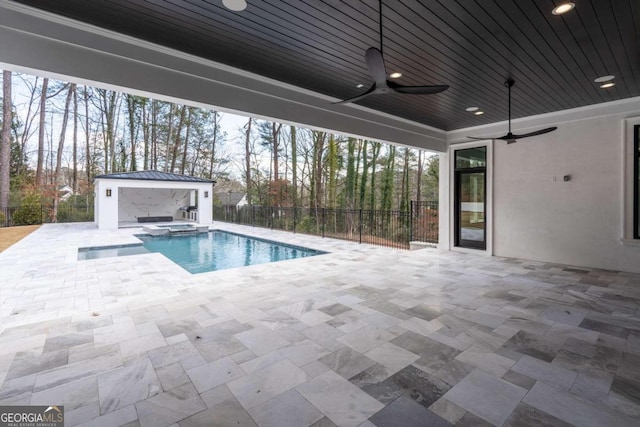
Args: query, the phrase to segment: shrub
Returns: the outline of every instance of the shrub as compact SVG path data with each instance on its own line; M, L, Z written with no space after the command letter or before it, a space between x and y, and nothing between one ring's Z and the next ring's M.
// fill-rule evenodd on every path
M12 220L14 225L29 225L42 223L42 211L40 195L33 193L27 193L22 199L21 206L17 208L13 214Z
M93 209L90 209L88 213L86 207L80 206L80 207L63 203L58 208L57 218L57 222L61 223L70 222L90 222L94 221L94 216Z
M296 232L315 234L319 234L321 231L321 226L319 222L315 216L304 216L296 225Z

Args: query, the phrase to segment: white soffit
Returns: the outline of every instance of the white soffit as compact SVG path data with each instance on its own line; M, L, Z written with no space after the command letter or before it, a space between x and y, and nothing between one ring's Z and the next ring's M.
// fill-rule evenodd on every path
M556 126L560 127L564 123L569 123L582 120L615 115L627 115L634 116L640 114L640 97L636 97L620 100L602 103L571 109L552 112L538 115L515 119L511 120L513 133L522 133L539 128L550 126ZM499 136L503 135L507 132L508 124L508 120L485 125L454 130L447 132L447 143L452 144L464 142L469 142L468 136Z
M174 50L5 0L0 1L0 65L7 69L32 73L94 86L229 112L342 133L346 135L378 140L440 152L446 151L445 131L352 104L332 105L333 98Z

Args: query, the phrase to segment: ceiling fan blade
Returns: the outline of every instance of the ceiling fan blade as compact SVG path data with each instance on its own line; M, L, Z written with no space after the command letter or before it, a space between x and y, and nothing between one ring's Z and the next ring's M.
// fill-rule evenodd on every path
M361 94L351 98L336 102L333 102L334 105L338 104L351 103L361 99L375 92L376 90L376 84L374 83L367 91Z
M497 139L494 137L471 137L469 136L466 138L474 140L488 140Z
M557 127L551 127L524 134L514 134L510 132L506 135L494 139L503 140L509 144L514 143L519 139L536 136L548 133L553 131L557 129Z
M524 134L516 135L518 134L513 134L512 137L514 139L519 139L536 136L548 133L553 131L557 129L557 127L550 127L548 128L547 128L532 132Z
M514 143L519 139L536 136L548 133L553 131L557 129L555 126L524 134L513 134L511 131L511 89L515 82L513 79L508 79L505 83L505 85L508 89L508 132L505 136L490 138L472 137L468 137L469 139L476 140L493 139L506 141L508 145Z
M387 85L392 89L397 92L407 94L433 94L442 92L448 89L450 87L447 85L441 85L419 86L403 86L391 81L387 81Z
M381 52L378 48L371 47L366 51L365 56L365 60L370 74L374 79L378 88L382 88L387 86L387 77L386 70L383 57Z

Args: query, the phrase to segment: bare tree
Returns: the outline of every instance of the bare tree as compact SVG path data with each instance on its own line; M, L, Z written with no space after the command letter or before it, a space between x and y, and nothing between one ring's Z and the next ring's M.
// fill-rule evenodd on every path
M9 202L10 180L10 163L11 141L12 107L11 78L12 76L11 71L4 70L3 73L3 112L2 131L0 153L0 208L7 209Z
M184 104L181 109L179 121L178 126L176 130L175 141L173 147L171 162L169 173L170 172L174 173L176 161L177 155L180 145L180 139L182 130L185 120L185 116L187 107Z
M73 94L73 100L74 110L73 114L74 118L73 135L73 165L72 186L74 194L77 194L78 190L77 163L77 146L78 124L78 100L76 87L74 87Z
M53 217L54 221L57 220L57 215L59 200L59 194L58 187L62 161L62 155L64 147L66 131L68 121L69 111L71 100L75 91L76 85L74 84L70 84L66 98L58 147L57 151L55 171L53 181L54 200L53 213Z
M19 141L19 156L21 160L18 165L18 173L27 165L22 160L24 158L26 150L26 146L33 133L33 124L38 112L38 108L33 109L34 101L35 101L39 78L37 76L31 84L31 80L21 75L19 75L21 83L29 89L29 98L26 115L21 119L22 131L19 137L16 134L16 140Z
M184 175L187 162L187 156L189 145L190 134L192 123L193 108L189 107L188 106L187 125L184 142L180 172L180 173Z
M41 188L43 184L43 169L44 155L45 133L46 106L48 83L48 78L44 78L42 84L40 100L39 123L38 145L36 177L36 187Z
M211 153L209 165L209 171L208 175L209 179L213 179L213 170L214 164L216 157L216 147L218 143L218 139L221 134L220 127L220 121L222 116L217 111L213 111L213 132L211 148Z
M133 171L137 171L136 154L137 126L137 118L136 116L138 104L137 98L136 96L127 94L125 97L127 109L128 117L129 137L130 141L131 155L131 165L130 169Z
M84 128L85 134L85 146L86 154L85 152L86 162L86 170L87 182L91 182L92 159L90 145L90 136L89 111L89 97L88 90L87 86L83 86L83 96L85 108L85 124Z
M423 154L422 150L418 150L418 159L416 179L416 201L419 202L421 201L421 184L423 172Z
M250 187L251 183L251 153L250 138L251 134L252 118L249 118L247 123L245 127L245 178L247 197L247 203L251 206L251 191Z

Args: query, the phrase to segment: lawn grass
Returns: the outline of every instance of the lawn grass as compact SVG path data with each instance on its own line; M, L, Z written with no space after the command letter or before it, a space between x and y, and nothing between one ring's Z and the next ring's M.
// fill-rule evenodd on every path
M6 249L15 243L28 235L40 227L40 225L27 225L29 226L24 226L4 227L0 228L0 253Z

